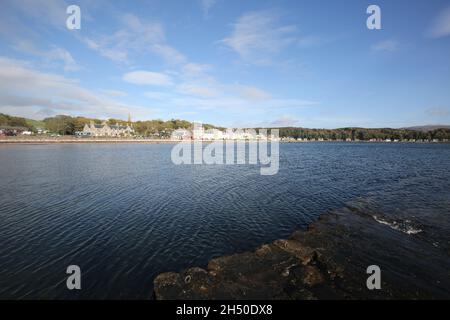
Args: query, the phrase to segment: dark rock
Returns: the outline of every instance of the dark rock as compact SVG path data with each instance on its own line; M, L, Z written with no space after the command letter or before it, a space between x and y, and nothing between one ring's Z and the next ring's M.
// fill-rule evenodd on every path
M305 272L303 280L303 283L310 287L320 284L324 282L324 278L320 272L317 267L311 266L306 266L305 268Z
M154 291L157 299L353 299L446 298L450 298L450 278L446 266L450 265L450 257L441 254L432 246L423 250L424 243L414 237L391 229L378 223L372 218L351 210L344 210L323 216L306 231L295 231L288 240L277 240L270 244L263 245L252 252L247 252L211 259L206 269L192 268L180 273L162 273L154 281ZM382 271L382 290L368 290L366 286L367 275L366 268L373 264L379 265Z

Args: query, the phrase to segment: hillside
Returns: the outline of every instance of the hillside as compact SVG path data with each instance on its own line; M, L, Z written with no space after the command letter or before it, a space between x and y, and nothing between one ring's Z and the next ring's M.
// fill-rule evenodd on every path
M441 129L450 129L450 125L425 125L421 126L415 126L403 128L401 129L426 132Z

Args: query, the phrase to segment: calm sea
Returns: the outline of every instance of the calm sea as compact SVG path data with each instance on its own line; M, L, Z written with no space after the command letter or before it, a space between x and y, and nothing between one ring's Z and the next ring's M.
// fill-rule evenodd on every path
M450 144L301 143L280 145L280 169L276 176L261 176L257 165L173 165L170 156L172 145L128 144L0 145L0 298L148 298L152 296L152 281L157 274L167 271L178 271L191 266L205 266L209 259L222 255L254 249L263 243L289 236L295 229L302 229L328 211L355 205L410 236L416 236L442 250L442 254L450 255ZM72 264L80 265L82 272L82 291L66 290L66 267Z

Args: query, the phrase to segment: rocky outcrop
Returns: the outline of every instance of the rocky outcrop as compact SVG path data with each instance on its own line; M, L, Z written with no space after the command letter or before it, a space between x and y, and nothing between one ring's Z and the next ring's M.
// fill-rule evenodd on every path
M369 298L380 299L403 298L409 299L422 298L450 298L449 274L445 267L450 265L450 259L434 248L407 234L388 228L371 218L348 210L343 210L339 212L326 215L305 231L296 231L290 238L263 245L253 252L245 252L212 259L205 268L191 268L179 273L170 272L161 274L154 279L154 291L156 299L346 299ZM380 290L369 290L366 285L368 275L366 271L369 265L378 265L381 269L382 286Z

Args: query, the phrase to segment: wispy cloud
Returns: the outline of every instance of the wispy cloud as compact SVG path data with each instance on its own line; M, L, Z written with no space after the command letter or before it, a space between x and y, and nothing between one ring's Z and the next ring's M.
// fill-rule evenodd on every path
M39 22L36 26L41 27L43 23L59 29L66 29L66 21L67 17L66 10L68 3L63 0L42 0L38 1L32 0L2 0L2 6L9 6L16 9L29 17L35 21L33 22Z
M172 81L171 77L163 73L153 72L140 70L138 71L134 71L127 73L123 75L123 80L130 83L140 85L147 85L166 86L171 85Z
M213 69L211 65L207 64L193 63L186 63L181 69L179 75L178 73L180 83L177 88L177 93L192 96L204 98L208 98L217 97L222 94L222 89L223 85L218 82L210 73Z
M62 48L54 38L48 36L50 29L52 34L59 33L67 31L65 24L65 19L67 18L65 2L63 1L45 0L41 1L21 0L5 0L1 2L0 19L0 36L3 44L21 53L32 56L43 67L56 67L62 69L67 72L79 70L80 67L70 52L66 49Z
M83 39L83 40L88 47L89 48L98 52L102 56L111 60L118 62L127 62L128 58L128 51L126 48L122 48L118 46L112 46L110 47L109 43L113 43L112 38L109 39L105 37L101 39L97 39L95 40L87 38Z
M126 118L129 111L137 117L143 118L149 116L151 109L140 106L125 104L117 101L103 94L83 87L75 80L59 75L37 71L27 62L0 57L0 112L21 115L35 118L39 118L43 115L50 115L60 113L100 117L107 117Z
M393 52L398 50L400 46L400 44L398 41L394 40L383 40L385 41L381 41L371 46L371 50L374 52Z
M189 77L201 77L205 76L208 72L212 70L212 66L207 64L189 63L188 63L182 67L182 71L184 76Z
M36 48L34 44L30 41L22 40L13 45L13 48L21 52L35 56L43 59L47 63L57 63L62 62L64 71L75 71L80 69L79 65L76 62L72 55L66 49L53 45L47 50L43 50Z
M279 15L277 12L265 11L258 11L245 14L240 17L233 27L233 31L231 35L220 41L239 54L242 59L249 63L258 64L270 64L273 56L289 45L295 42L295 37L296 27L291 25L279 25Z
M245 99L252 101L262 101L271 99L271 94L261 89L254 86L241 85L237 85L236 88L240 96Z
M122 28L118 30L110 35L103 34L95 36L82 38L88 47L96 51L101 55L112 60L125 63L129 62L131 55L139 55L152 53L160 57L167 62L173 64L183 63L186 59L183 54L166 43L164 28L161 23L153 21L143 21L138 17L132 14L126 14L121 18Z
M433 108L429 108L426 110L426 114L433 117L446 117L450 116L450 110L449 108L435 107Z
M319 102L295 99L269 99L262 101L253 101L239 97L228 95L223 95L215 98L203 98L175 97L165 102L165 104L180 107L187 108L191 110L209 110L220 111L224 110L231 111L233 110L237 112L256 111L265 112L272 111L276 109L292 109L309 107L314 106L319 104Z
M187 60L186 59L184 55L174 48L166 44L154 44L151 49L152 51L161 57L166 61L170 63L177 64L183 63Z
M203 14L205 17L208 16L209 12L213 6L217 3L217 0L199 0L200 2L200 4Z
M429 30L427 35L432 38L438 38L450 35L450 7L447 7L447 8L443 10L435 17Z
M217 81L210 73L212 67L206 64L188 63L182 67L180 72L175 72L172 77L173 85L164 92L146 92L144 95L155 103L163 101L166 108L199 111L221 112L225 110L233 112L268 112L278 109L293 109L314 106L320 104L315 101L296 99L286 99L273 97L272 94L254 85L248 84L228 84Z

